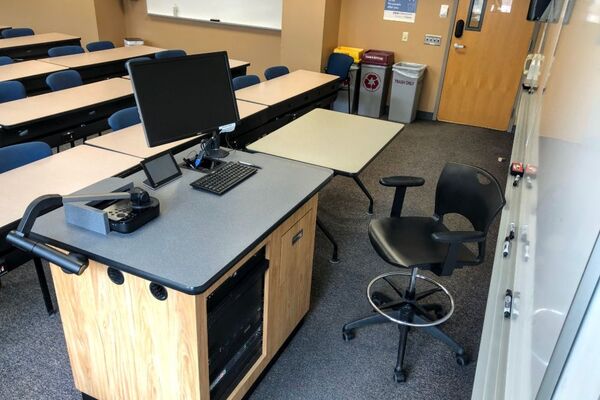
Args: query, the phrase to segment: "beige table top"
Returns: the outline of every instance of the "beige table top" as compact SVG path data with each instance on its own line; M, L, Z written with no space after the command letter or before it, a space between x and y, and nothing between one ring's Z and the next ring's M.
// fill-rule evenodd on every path
M180 145L193 140L195 137L188 138L166 144L148 148L142 124L138 124L109 134L100 136L86 141L86 144L142 158L148 158L167 151ZM242 101L238 101L238 108L241 119L268 108L266 106Z
M51 73L67 69L66 67L47 63L36 60L32 60L28 61L20 62L0 66L0 81L17 80Z
M56 194L67 195L106 178L119 174L139 164L140 159L138 158L85 145L81 145L19 168L0 174L0 185L3 189L0 198L0 226L4 226L14 222L21 218L26 208L31 201L44 194Z
M20 47L40 44L47 43L63 41L73 39L81 39L77 36L59 33L44 33L34 35L11 38L3 39L0 40L0 49L4 49L16 47Z
M249 101L270 106L281 102L338 79L338 76L303 70L297 70L289 74L236 91L236 97L242 100Z
M246 66L250 66L250 62L233 59L229 58L229 61L230 69Z
M0 126L15 126L63 113L121 98L133 94L132 86L130 81L122 78L114 78L59 91L39 95L0 104Z
M164 49L160 48L142 45L144 46L117 47L116 48L92 52L56 57L41 59L40 61L70 68L77 68L123 60L124 61L131 58L146 56L151 55Z
M322 109L316 109L253 143L247 146L249 150L268 154L328 168L341 172L351 174L357 174L404 128L403 124Z
M11 29L11 26L4 25L0 24L0 30L9 29Z

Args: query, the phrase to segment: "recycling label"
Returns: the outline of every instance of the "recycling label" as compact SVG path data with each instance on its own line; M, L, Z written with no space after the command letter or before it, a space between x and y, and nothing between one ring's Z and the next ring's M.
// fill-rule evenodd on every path
M382 83L382 79L381 78L378 74L373 72L369 72L363 79L363 87L367 90L373 92L377 91L380 87Z

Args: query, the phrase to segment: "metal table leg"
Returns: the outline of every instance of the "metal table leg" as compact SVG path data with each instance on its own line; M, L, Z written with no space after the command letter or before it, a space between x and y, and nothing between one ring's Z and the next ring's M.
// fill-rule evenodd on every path
M372 216L373 212L374 201L370 193L364 185L358 176L359 175L353 175L352 177L359 187L367 197L369 199L369 203L368 214Z
M339 263L338 252L338 245L335 239L331 233L327 230L319 218L317 217L316 223L318 228L324 233L328 240L332 243L333 247L333 251L332 256L330 260L331 263Z
M33 259L38 279L40 287L48 314L51 315L55 313L56 311L52 302L47 282L42 263L40 258L34 257Z

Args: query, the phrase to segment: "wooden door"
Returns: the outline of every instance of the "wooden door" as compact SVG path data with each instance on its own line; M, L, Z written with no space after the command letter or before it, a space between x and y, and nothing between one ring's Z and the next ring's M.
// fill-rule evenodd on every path
M453 32L438 113L439 120L500 130L507 130L520 81L532 34L534 23L526 20L529 0L460 0L454 26L456 31L458 21L464 21L464 29L461 37L457 38Z

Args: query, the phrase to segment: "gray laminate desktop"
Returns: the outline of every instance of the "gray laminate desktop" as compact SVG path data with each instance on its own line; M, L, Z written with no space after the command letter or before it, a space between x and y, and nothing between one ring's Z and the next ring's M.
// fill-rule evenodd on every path
M160 200L161 215L155 220L133 233L127 235L112 233L106 237L65 224L62 208L37 219L33 232L47 238L58 247L74 250L87 255L92 259L189 294L201 293L233 265L296 209L321 189L332 177L332 170L261 154L251 154L234 150L227 160L243 160L262 167L257 173L222 196L218 196L192 189L188 184L202 176L199 172L184 170L181 178L151 193ZM145 176L142 171L125 179L140 187ZM87 191L106 190L92 184Z

